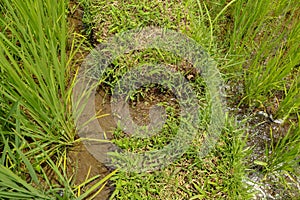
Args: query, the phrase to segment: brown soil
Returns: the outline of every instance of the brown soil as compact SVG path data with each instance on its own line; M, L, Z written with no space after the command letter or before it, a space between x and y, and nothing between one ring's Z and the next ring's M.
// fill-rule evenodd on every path
M75 185L78 185L95 176L100 175L100 177L81 188L81 194L102 179L112 171L108 170L105 166L92 156L83 144L84 143L80 143L70 149L68 153L69 161L68 172L69 176L74 175ZM69 6L69 14L68 18L69 26L69 43L70 48L73 41L76 40L76 34L82 34L84 28L84 24L82 23L83 11L76 1L70 1ZM108 199L110 195L114 188L108 184L106 184L105 188L93 199L98 200L104 200ZM90 52L84 49L80 49L75 55L73 59L73 65L75 62L75 67L80 67L81 63L84 57ZM76 70L75 68L73 72L69 72L74 74ZM94 191L96 194L97 190ZM93 194L89 195L92 196Z

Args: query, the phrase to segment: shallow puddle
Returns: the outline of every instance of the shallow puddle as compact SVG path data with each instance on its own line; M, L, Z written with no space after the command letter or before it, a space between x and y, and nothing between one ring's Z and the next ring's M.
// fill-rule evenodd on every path
M108 169L101 163L92 156L82 143L81 143L71 149L68 154L70 160L70 164L69 169L76 169L76 171L74 172L69 172L70 174L74 174L75 176L75 181L76 185L78 185L84 182L88 179L98 175L100 175L100 177L86 185L85 187L81 188L81 193L82 193L91 187L111 172L109 169ZM113 190L114 189L110 186L108 185L93 199L98 200L104 200L108 199ZM89 196L91 196L95 193L93 193ZM97 192L97 190L94 191Z

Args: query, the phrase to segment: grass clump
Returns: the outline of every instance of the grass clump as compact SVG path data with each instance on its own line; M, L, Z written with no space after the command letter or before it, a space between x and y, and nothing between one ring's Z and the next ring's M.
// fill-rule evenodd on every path
M188 21L186 14L188 8L185 3L178 1L166 2L154 1L146 1L142 2L137 0L123 2L121 1L97 1L81 0L80 3L86 11L82 21L87 25L86 30L90 38L94 42L102 42L106 38L111 36L117 33L139 27L150 26L158 26L173 29L184 26Z
M210 154L203 159L199 159L198 152L200 146L199 141L195 140L194 143L184 156L166 168L150 173L141 173L141 174L121 172L115 175L112 179L116 188L111 198L120 199L128 199L132 198L139 199L218 199L247 199L249 196L246 186L241 184L245 174L245 166L243 161L249 151L243 149L245 142L242 138L243 130L237 130L234 124L228 120L226 127L223 131L222 137L217 146Z
M244 74L244 78L245 94L244 98L249 105L272 107L272 112L278 117L288 118L291 113L296 113L299 102L296 99L298 92L293 88L298 86L299 81L292 78L298 74L297 66L300 62L299 57L299 52L296 47L299 46L299 6L299 2L295 1L276 1L276 4L272 1L247 1L245 2L239 1L234 4L233 11L234 22L233 25L233 33L230 29L230 46L229 53L235 54L244 55L241 61L243 63L238 66ZM270 104L277 104L275 107ZM275 98L275 102L270 99Z

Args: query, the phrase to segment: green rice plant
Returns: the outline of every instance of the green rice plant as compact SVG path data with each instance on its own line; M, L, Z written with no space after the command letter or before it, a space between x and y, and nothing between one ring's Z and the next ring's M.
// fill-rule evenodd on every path
M280 172L287 173L293 173L297 171L295 170L299 164L300 160L300 147L299 149L300 141L300 125L294 122L287 131L287 133L282 137L275 141L274 136L272 130L270 132L271 143L266 144L265 152L265 156L260 160L254 162L263 167L263 171L265 174L272 173ZM299 121L299 115L298 118Z
M262 24L266 19L266 17L269 11L268 9L270 4L271 4L271 0L264 1L260 1L256 0L257 1L238 1L234 4L234 8L232 13L234 21L233 30L230 30L229 36L230 40L230 52L237 54L244 54L244 51L247 51L248 54L250 49L251 52L251 46L253 45L253 41L255 36L259 31L256 27L262 26Z
M0 194L1 198L7 199L53 199L53 197L50 193L46 193L41 186L41 180L40 176L36 173L36 169L27 158L15 144L7 139L2 135L4 145L3 150L0 161L1 175L0 173L1 181L1 190Z
M290 74L286 79L288 80L284 88L284 99L280 102L278 110L276 114L279 117L287 118L290 114L294 113L299 113L300 101L299 90L300 82L299 77L299 73L300 53L298 49L300 37L300 31L299 14L295 16L294 15L295 20L291 26L291 30L287 38L289 50L288 53L289 54L287 62L289 63L289 65L293 67L293 73Z
M295 66L300 62L299 57L299 52L297 46L300 44L295 40L299 38L295 34L289 33L288 34L287 30L282 32L278 37L273 40L267 36L264 40L265 40L260 47L260 49L249 69L246 73L245 82L247 97L250 102L253 99L263 102L268 99L263 96L271 97L275 94L281 91L283 92L284 85L288 85L292 82L289 78L293 72ZM297 23L293 30L298 29L299 31L299 23ZM279 28L274 28L274 32L278 31L279 33ZM294 18L293 17L287 22L293 23L291 20ZM298 34L300 33L298 30Z
M300 103L300 92L299 94L300 88L300 81L297 74L300 74L298 73L297 73L295 78L292 83L289 89L285 90L285 98L280 102L278 110L276 114L276 117L283 117L283 119L285 119L291 115L289 114L298 113L299 113Z
M45 194L44 194L39 190L35 188L22 179L18 176L16 175L10 170L6 167L2 165L0 165L0 175L1 181L0 183L1 187L0 192L0 197L6 199L51 199L50 197Z
M87 180L79 185L75 185L73 178L68 176L66 171L67 147L75 142L75 127L72 116L71 103L71 94L74 84L70 76L71 62L74 51L73 46L69 47L72 51L67 53L67 42L68 36L66 14L66 8L69 1L43 0L34 1L30 0L23 1L3 0L0 4L0 44L1 48L0 53L0 150L0 199L84 199L89 195L94 196L102 190L110 175L99 181L99 175ZM77 193L81 187L93 181L98 181L83 194Z
M230 47L229 51L233 54L243 55L242 60L236 61L242 63L239 65L239 70L244 72L245 95L241 103L245 101L249 104L266 105L269 99L282 92L285 85L290 85L292 81L288 78L293 72L296 65L300 62L298 49L299 43L299 23L297 7L294 5L299 5L299 1L278 1L275 3L272 1L236 1L233 13L234 20L233 31L230 35Z
M17 120L20 125L20 133L25 137L29 137L34 141L42 141L54 144L58 147L64 145L71 143L74 139L74 125L71 119L70 102L71 88L67 88L68 72L68 66L70 58L68 58L66 53L67 37L66 14L66 1L14 1L6 0L1 3L3 8L1 22L3 31L0 34L0 45L2 48L0 54L0 59L1 73L0 77L1 83L1 101L7 103L6 107L17 102L18 115L12 115L9 120L13 121Z

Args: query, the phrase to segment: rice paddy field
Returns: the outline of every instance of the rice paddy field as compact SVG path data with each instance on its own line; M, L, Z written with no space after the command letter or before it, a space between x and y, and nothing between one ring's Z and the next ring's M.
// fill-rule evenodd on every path
M296 0L165 0L23 0L0 0L0 199L47 199L51 200L120 199L147 199L151 200L238 199L300 199L300 37L300 2ZM104 159L109 154L109 162Z

